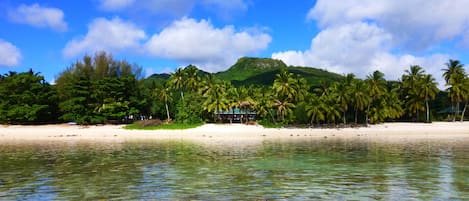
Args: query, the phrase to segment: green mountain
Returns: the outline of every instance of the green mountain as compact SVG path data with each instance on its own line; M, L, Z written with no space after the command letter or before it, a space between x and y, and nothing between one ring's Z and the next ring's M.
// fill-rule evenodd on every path
M272 85L276 75L283 69L295 74L298 74L307 80L308 83L312 86L318 86L321 80L330 81L339 80L342 76L338 74L315 68L307 67L287 66L283 61L274 59L264 58L256 58L242 57L233 66L226 71L220 72L215 74L218 78L231 81L235 85Z
M307 80L308 83L312 86L318 86L321 80L330 81L340 80L343 76L320 69L308 67L287 66L283 61L269 58L260 58L242 57L235 64L225 71L213 74L218 78L223 80L230 81L236 86L249 85L272 85L276 75L283 69L295 74L298 74ZM170 74L155 74L147 78L146 83L156 82L157 83L161 83L169 78ZM200 70L200 75L207 74L207 72Z

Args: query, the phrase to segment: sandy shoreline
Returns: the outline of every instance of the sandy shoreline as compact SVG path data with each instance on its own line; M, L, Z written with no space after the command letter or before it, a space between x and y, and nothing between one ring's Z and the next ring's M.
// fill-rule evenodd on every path
M251 126L235 124L229 125L225 125L207 124L197 128L185 130L156 130L152 131L136 130L129 130L123 129L121 125L90 126L88 127L64 125L22 126L13 125L11 126L0 126L0 143L61 142L68 142L72 143L83 142L90 142L119 143L128 141L175 140L191 141L211 145L228 145L235 146L259 144L267 140L297 140L301 141L306 140L331 139L355 139L382 142L395 142L424 140L447 141L465 141L469 142L469 122L438 122L433 124L413 123L388 123L362 128L324 129L289 129L285 128L279 129L264 128L260 126Z

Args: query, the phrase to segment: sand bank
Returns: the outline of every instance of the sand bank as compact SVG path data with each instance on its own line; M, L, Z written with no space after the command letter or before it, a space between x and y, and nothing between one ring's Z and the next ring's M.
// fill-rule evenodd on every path
M230 145L234 146L243 145L251 145L261 143L267 140L307 140L330 139L355 139L385 142L394 142L424 140L447 141L465 141L469 142L469 122L439 122L431 124L413 123L388 123L359 128L327 129L314 128L294 129L285 128L279 129L264 128L260 126L251 126L236 124L229 125L207 124L197 128L185 130L156 130L152 131L136 130L124 130L122 125L89 126L59 125L29 126L0 126L0 143L57 142L69 142L73 143L85 141L110 143L114 142L118 143L127 141L144 140L142 141L159 140L179 140L190 141L212 145Z

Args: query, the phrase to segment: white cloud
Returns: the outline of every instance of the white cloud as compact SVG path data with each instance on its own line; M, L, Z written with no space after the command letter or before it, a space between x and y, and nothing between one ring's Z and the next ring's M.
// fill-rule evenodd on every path
M469 25L469 14L466 10L469 5L469 1L465 0L444 1L438 0L383 0L379 1L371 0L318 0L314 6L307 15L307 19L316 21L319 28L319 33L313 37L310 48L306 50L296 50L273 53L271 57L284 60L287 64L319 67L339 73L354 73L358 76L363 78L374 70L379 70L385 73L387 79L399 79L406 69L411 65L421 65L427 72L432 74L442 86L441 70L447 60L453 56L445 52L445 49L457 46L463 47L464 43L469 44Z
M97 18L88 25L88 33L83 37L76 38L69 42L67 44L63 51L64 56L69 57L77 56L82 53L93 53L97 51L105 51L109 52L122 51L138 51L142 41L146 39L147 37L144 31L132 23L123 21L119 18L115 18L111 20L103 18Z
M410 65L420 65L426 69L428 73L432 73L438 80L441 77L439 72L443 65L448 59L450 55L436 54L424 57L418 57L408 54L391 54L393 36L376 25L362 22L342 25L335 27L326 28L316 35L312 41L310 49L303 51L294 51L278 52L273 54L271 58L280 59L290 65L311 66L325 68L330 71L341 73L353 73L362 78L376 70L382 71L388 79L398 79Z
M64 14L62 10L54 8L43 7L37 4L29 5L21 5L17 8L9 11L8 16L10 20L17 23L26 24L36 27L45 28L47 27L57 31L67 31L67 24L64 20Z
M370 21L380 25L386 31L393 35L396 43L413 50L424 50L432 47L433 44L442 40L451 40L463 35L464 31L469 29L469 13L466 11L469 6L469 1L465 0L454 0L450 1L434 0L382 0L378 1L372 0L350 0L346 1L338 0L318 0L316 4L308 13L307 18L311 20L316 20L322 28L347 24L359 21Z
M100 5L99 7L104 10L113 11L120 10L126 8L131 5L136 1L134 0L100 0Z
M238 58L247 54L254 54L261 50L266 49L272 38L268 34L258 31L238 31L232 26L226 26L222 28L215 28L209 21L205 20L198 21L188 18L184 18L174 22L163 30L158 34L153 35L146 45L146 48L152 56L177 60L182 62L195 64L199 66L204 70L212 72L226 69L230 65L234 63Z
M20 51L17 47L10 43L1 39L0 40L0 66L11 67L19 65L21 58L22 57Z

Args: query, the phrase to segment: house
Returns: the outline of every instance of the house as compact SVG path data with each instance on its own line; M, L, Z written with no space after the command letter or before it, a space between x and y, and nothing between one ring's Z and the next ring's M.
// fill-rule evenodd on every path
M241 123L250 121L254 121L256 117L256 112L251 110L244 110L236 108L234 108L227 111L216 111L215 114L217 116L217 120L223 122L231 122L229 123L237 122Z

